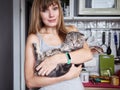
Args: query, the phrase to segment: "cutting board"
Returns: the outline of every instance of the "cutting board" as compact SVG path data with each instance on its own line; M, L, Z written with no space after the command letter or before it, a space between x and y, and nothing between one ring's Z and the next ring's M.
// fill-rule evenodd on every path
M101 76L110 76L114 74L114 55L99 55L99 72Z

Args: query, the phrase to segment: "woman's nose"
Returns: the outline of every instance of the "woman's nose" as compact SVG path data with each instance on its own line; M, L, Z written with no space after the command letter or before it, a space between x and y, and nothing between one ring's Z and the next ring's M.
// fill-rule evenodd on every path
M54 15L53 11L51 9L49 12L49 17L53 17Z

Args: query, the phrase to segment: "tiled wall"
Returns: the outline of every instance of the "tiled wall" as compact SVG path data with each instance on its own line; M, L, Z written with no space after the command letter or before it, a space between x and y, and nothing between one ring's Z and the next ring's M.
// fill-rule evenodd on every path
M70 20L72 21L68 20L70 21L66 21L65 20L66 24L70 25L68 24L72 24L75 25L77 28L82 29L91 28L94 29L92 28L97 29L118 29L119 28L120 30L120 20L88 20L90 21L86 20Z
M117 33L118 41L118 42L120 41L119 37L120 29L120 20L88 20L90 21L86 20L70 20L72 21L68 20L70 21L65 21L67 26L68 25L70 24L71 26L71 24L76 26L80 32L84 34L87 39L88 44L91 46L101 46L102 42L102 33L105 32L106 34L105 39L105 43L108 47L108 33L111 32L111 45L112 53L114 56L115 58L116 56L116 51L114 41L114 35L115 31ZM96 66L98 66L98 56L94 56L94 58L92 59L95 59L91 61L94 61L89 63L89 67L94 70L96 68L97 70ZM120 64L119 67L117 64L117 68L115 65L116 70L120 68ZM119 42L118 45L119 47Z

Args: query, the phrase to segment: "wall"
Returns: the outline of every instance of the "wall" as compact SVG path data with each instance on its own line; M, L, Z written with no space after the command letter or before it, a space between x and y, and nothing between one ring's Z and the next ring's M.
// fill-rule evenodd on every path
M117 57L116 54L116 50L114 42L114 33L117 32L118 42L117 49L119 46L120 37L119 39L120 27L120 20L97 20L93 19L95 20L68 20L64 21L66 22L66 25L71 25L71 24L76 26L80 32L84 34L86 38L89 45L90 46L97 46L102 48L104 47L101 47L102 43L102 32L105 32L106 34L105 39L105 43L107 47L104 48L104 50L105 52L108 46L108 33L111 32L111 46L110 44L112 51L112 53L110 54L114 55L115 59ZM87 63L85 63L86 66L89 71L98 71L99 69L98 65L99 61L98 55L96 56L94 56L93 60ZM116 72L119 68L120 70L120 63L119 65L115 65L115 70Z
M0 4L0 90L13 90L13 20L12 16L13 18L12 3L13 3L12 0L2 0L2 2Z

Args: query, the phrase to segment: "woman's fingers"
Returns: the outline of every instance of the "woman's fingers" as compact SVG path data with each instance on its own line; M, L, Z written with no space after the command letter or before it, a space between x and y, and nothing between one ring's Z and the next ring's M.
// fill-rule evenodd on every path
M43 76L47 76L55 67L43 66L44 67L39 66L41 67L38 66L37 68L38 72L38 75ZM39 68L40 68L40 69L39 70Z
M53 70L48 70L45 75L48 76L52 71Z
M46 72L42 69L41 69L38 71L38 75L42 75L42 73Z
M42 63L40 64L35 68L37 72L38 71L42 68L42 67Z

